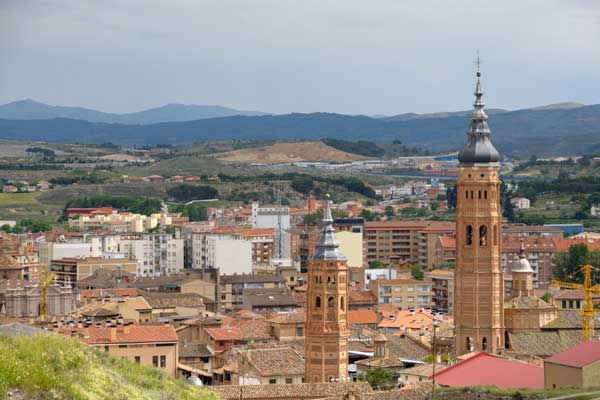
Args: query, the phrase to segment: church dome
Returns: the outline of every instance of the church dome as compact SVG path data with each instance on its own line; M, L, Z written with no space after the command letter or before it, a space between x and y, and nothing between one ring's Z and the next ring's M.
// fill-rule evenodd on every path
M511 269L512 272L517 272L532 273L534 272L526 256L525 252L524 243L522 239L521 241L520 252L519 259L515 260L512 264Z

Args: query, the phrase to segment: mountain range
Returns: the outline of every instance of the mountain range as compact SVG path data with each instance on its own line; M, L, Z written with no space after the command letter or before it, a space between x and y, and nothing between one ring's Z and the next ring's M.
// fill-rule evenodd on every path
M0 138L37 141L93 143L111 142L122 145L182 144L203 141L242 139L265 140L311 140L327 137L351 140L370 140L380 142L399 140L407 145L418 146L435 151L449 151L458 149L465 143L465 133L468 127L470 111L371 117L324 113L272 115L237 115L212 118L142 124L91 121L78 118L8 119L5 113L0 115ZM562 103L553 105L513 111L496 109L489 109L489 123L493 133L492 140L503 154L522 157L534 154L542 156L561 155L573 155L600 152L600 105L583 105L576 103Z
M188 121L201 119L239 115L253 116L260 115L268 115L268 113L253 111L243 111L215 105L202 105L168 104L160 107L144 110L137 112L120 114L110 113L79 107L53 106L29 99L25 99L0 106L0 119L20 119L24 120L41 119L62 118L77 119L92 122L113 123L141 125L165 122Z

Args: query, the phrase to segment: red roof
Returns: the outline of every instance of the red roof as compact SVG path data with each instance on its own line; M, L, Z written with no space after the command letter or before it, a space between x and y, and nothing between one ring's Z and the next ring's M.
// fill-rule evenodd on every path
M241 331L239 327L220 327L216 328L203 328L213 340L222 341L230 341L241 340L242 336Z
M376 324L378 321L377 315L374 311L370 310L348 310L348 324Z
M599 360L600 360L600 341L594 340L589 340L591 341L584 342L578 345L544 360L544 362L548 362L556 364L559 364L576 367L583 367Z
M592 251L595 250L600 250L600 240L586 239L557 238L553 238L554 243L556 247L556 252L564 252L568 251L569 247L572 245L583 244L587 246L588 250Z
M76 333L80 340L90 345L99 344L147 343L155 343L178 342L178 338L172 325L131 325L124 327L94 327L94 326L83 328L63 328L58 330L58 332L68 336Z
M458 363L436 374L435 377L437 383L444 386L455 387L478 386L484 385L516 389L520 388L537 389L544 389L544 371L542 367L537 366L523 362L498 357L482 352L476 355Z

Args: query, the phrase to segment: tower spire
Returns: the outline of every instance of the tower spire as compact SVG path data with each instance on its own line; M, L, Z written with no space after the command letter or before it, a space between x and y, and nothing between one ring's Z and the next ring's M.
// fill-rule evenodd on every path
M473 104L474 109L471 115L471 119L469 128L467 132L467 143L458 156L459 160L462 164L473 165L477 164L496 163L499 159L499 154L489 139L491 131L488 125L488 117L484 108L482 84L481 83L481 60L478 53L475 64L477 69L476 74L475 100Z
M346 260L346 258L339 250L339 245L335 237L335 231L333 227L333 220L331 210L331 204L330 195L327 193L321 229L320 239L316 247L313 259L318 260Z

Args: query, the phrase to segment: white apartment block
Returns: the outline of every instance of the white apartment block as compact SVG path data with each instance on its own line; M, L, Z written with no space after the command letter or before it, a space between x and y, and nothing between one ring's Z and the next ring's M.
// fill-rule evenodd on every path
M71 242L42 242L38 244L39 256L39 261L40 265L48 267L53 259L72 258L101 257L101 252L93 243Z
M102 245L102 255L106 258L128 258L137 260L137 274L140 276L158 276L175 274L181 271L184 265L184 240L177 237L171 234L161 233L147 233L149 234L131 235L107 235L101 237Z
M69 218L68 222L70 227L77 228L82 231L99 228L107 229L114 233L141 233L147 230L152 229L158 226L170 226L172 223L172 219L168 214L162 213L156 213L149 216L126 212L116 212L109 215L79 215L75 217Z
M252 258L253 254L252 249L252 242L238 235L211 233L188 233L186 236L186 248L189 267L196 269L218 268L221 275L228 274L248 274L252 273Z

